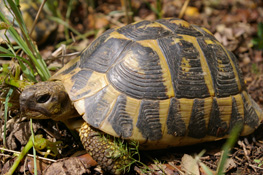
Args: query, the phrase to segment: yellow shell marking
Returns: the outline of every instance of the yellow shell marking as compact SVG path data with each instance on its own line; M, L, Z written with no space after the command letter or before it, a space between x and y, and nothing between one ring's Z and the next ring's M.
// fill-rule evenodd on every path
M106 43L109 39L114 38L118 39L122 39L131 40L125 36L126 35L121 34L118 32L117 31L118 28L116 28L114 32L113 30L113 32L109 34L109 36L105 41Z
M166 123L168 115L170 103L170 99L166 99L168 100L161 100L159 104L159 117L160 123L162 126L162 134L163 138L166 132L167 134L167 126L166 128L167 124Z
M68 92L70 96L76 96L89 91L91 92L81 97L81 99L86 97L91 96L95 94L99 91L105 87L109 84L107 81L106 74L100 73L94 71L86 84L87 85L83 88L79 90L75 90L72 86ZM67 83L70 87L70 83L72 84L70 81L68 84L65 80L64 84L67 89ZM80 99L75 99L78 100Z
M171 42L171 45L177 45L175 44L180 43L180 39L178 38L173 38L173 42Z
M151 23L146 25L143 25L137 28L147 29L149 27L153 28L154 27L159 28L163 28L167 30L172 31L164 25L161 25L163 24L156 22Z
M77 62L79 61L80 57L77 57L73 59L69 62L61 69L53 75L50 79L51 80L61 80L65 78L63 77L71 77L71 75L65 74L67 75L63 75L62 72L68 69ZM78 69L78 71L81 69L76 68L75 69L70 72L72 72L76 70L77 69Z
M221 98L217 98L217 102L220 114L220 116L221 120L225 121L227 124L227 126L229 126L229 122L231 117L232 111L232 97L225 97Z
M157 40L145 40L141 41L136 41L139 43L143 46L145 47L149 47L155 51L158 54L160 62L160 65L162 69L163 84L164 84L167 90L166 95L169 97L174 97L174 92L172 82L172 80L168 65L166 61L165 57L162 52L158 45Z
M109 110L110 109L106 115L107 117L102 121L100 126L99 127L100 130L104 131L104 132L114 136L118 136L114 130L111 125L108 121L108 116L109 118L110 114L114 108L114 106L118 97L120 94L120 92L116 90L110 84L107 88L106 92L102 98L101 100L109 104L110 104Z
M141 100L140 100L127 96L126 106L125 110L129 116L133 119L133 127L132 136L130 137L134 137L134 140L136 140L142 143L146 141L145 140L142 135L138 128L136 126L138 119L140 108Z
M186 128L188 128L189 123L191 114L192 113L192 109L194 100L193 99L181 98L180 100L179 98L180 109L181 117L185 124L186 124Z
M212 97L216 95L215 94L213 84L212 78L211 76L209 67L202 50L199 45L196 38L191 36L185 35L179 35L183 37L183 40L187 41L193 44L196 49L197 49L199 54L200 54L200 60L203 71L203 74L205 81L206 84L210 94Z
M216 44L211 40L209 39L205 39L205 41L207 45L212 44Z
M171 23L183 26L183 27L188 28L190 27L190 24L187 22L183 20L182 20L174 19L176 20L171 20L170 23Z
M238 112L242 117L244 120L244 106L241 94L238 94L234 96L235 99L237 104Z
M142 69L141 70L138 62L137 63L136 54L135 56L133 51L129 51L129 53L125 55L123 59L121 60L123 60L123 64L130 69L132 69L132 70L142 74L146 74L145 73Z
M189 72L189 71L191 67L190 63L189 65L190 60L189 60L184 57L183 57L181 61L181 67L184 73L185 72Z

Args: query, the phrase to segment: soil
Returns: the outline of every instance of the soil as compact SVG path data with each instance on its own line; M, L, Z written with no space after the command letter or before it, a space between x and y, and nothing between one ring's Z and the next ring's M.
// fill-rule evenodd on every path
M180 13L183 13L182 18L190 23L205 27L212 32L215 36L225 47L236 55L243 73L248 90L254 100L263 108L263 46L252 45L252 40L259 39L263 42L263 27L260 32L262 36L258 36L258 25L263 22L263 1L259 0L248 0L244 1L236 0L227 0L223 1L215 0L192 0L187 6L186 10L182 10L186 1L178 0L165 0L161 1L162 6L158 8L157 1L151 0L134 0L125 8L125 1L111 0L98 0L88 4L84 1L73 1L70 18L68 20L71 27L83 34L87 34L84 40L70 32L69 38L74 36L76 41L72 43L67 43L66 53L79 52L83 49L95 38L108 29L118 26L123 26L133 21L138 21L144 19L154 20L158 18L158 15L163 17L179 17ZM226 140L218 141L184 147L152 151L140 151L141 160L147 167L139 163L132 166L130 174L206 174L202 162L211 169L213 175L215 174L222 154L222 148ZM40 174L103 174L103 172L88 155L80 156L75 153L83 150L77 135L69 131L63 124L49 120L41 121L34 120L33 127L35 134L41 134L50 141L63 141L56 156L48 156L50 159L38 161L39 168L38 170ZM262 125L252 134L245 137L240 137L231 151L225 167L225 174L263 174L263 142ZM31 134L29 121L22 117L19 109L18 98L21 91L17 89L11 100L12 104L8 112L7 131L5 147L9 150L21 151L26 144ZM49 67L60 67L70 59L68 57L64 59L50 57L50 54L60 46L61 42L69 41L65 35L65 27L60 24L55 37L52 41L41 45L40 50L41 54L47 63ZM6 172L14 162L14 156L5 150L0 156L0 174ZM15 174L31 174L33 170L32 158L28 157L21 164ZM65 18L68 7L66 2L61 0L58 7L63 18ZM2 102L0 110L0 122L4 127L4 109ZM1 100L6 94L6 86L2 84L0 92ZM4 148L3 134L0 141L0 147ZM0 60L1 65L11 60ZM197 156L202 150L206 150L202 156ZM160 8L162 13L156 13ZM126 16L126 12L133 16Z

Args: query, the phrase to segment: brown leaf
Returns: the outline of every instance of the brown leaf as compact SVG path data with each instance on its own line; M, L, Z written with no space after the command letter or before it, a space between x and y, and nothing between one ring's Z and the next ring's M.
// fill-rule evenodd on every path
M1 171L0 172L3 174L7 173L12 166L15 160L15 158L11 158L13 159L10 159L6 162L5 163L3 166ZM17 173L17 170L16 171Z
M44 172L45 175L52 175L57 174L55 175L62 174L68 174L81 175L86 173L90 173L89 166L86 165L88 164L83 163L79 158L75 157L70 157L70 158L59 160L59 161L52 164L47 168Z
M175 165L173 166L169 164L164 164L165 166L165 174L169 175L173 175L177 172L179 171L175 168Z
M80 156L76 157L79 159L80 159L80 160L88 165L92 166L96 166L97 164L97 163L89 154L85 154Z
M227 160L224 167L226 173L227 172L231 170L231 169L236 168L237 165L236 164L232 158L231 158L227 159Z
M254 60L256 62L262 62L263 60L262 54L263 55L261 50L257 50L259 51L255 51L255 55Z
M182 156L182 170L184 170L186 174L189 174L200 175L199 168L199 167L195 159L191 156L187 154L184 154L183 158Z
M38 159L36 160L37 166L37 171L38 175L41 175L44 170L46 169L49 164L50 163L48 163L45 161L43 161ZM33 173L34 175L34 161L32 157L28 157L27 159L27 163L28 169L32 175Z
M109 21L107 19L105 15L101 14L97 14L95 17L95 29L97 29L106 28L107 26L108 24L109 26Z

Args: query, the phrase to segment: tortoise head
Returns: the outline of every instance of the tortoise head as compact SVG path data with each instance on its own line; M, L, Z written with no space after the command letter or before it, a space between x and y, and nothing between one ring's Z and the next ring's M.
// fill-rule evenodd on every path
M20 108L23 114L24 113L28 118L41 119L49 119L58 120L62 121L73 117L72 115L77 113L63 85L61 82L56 82L48 81L46 82L41 82L31 86L26 87L25 89L20 96Z

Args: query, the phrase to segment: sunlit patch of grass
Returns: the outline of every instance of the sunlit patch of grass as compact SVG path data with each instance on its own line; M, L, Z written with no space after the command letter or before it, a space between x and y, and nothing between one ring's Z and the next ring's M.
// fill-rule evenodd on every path
M46 65L39 52L37 47L31 39L20 10L19 9L19 1L6 0L7 4L5 4L6 7L13 16L19 27L21 31L21 36L17 31L11 22L7 18L3 12L0 12L0 18L2 26L6 26L1 30L6 30L18 46L14 47L7 36L5 34L6 40L6 44L8 49L3 48L5 47L0 46L0 53L1 51L0 57L6 57L15 58L18 62L25 76L36 83L35 73L37 73L43 81L48 79L50 77L50 73ZM21 50L25 53L29 60L22 57L23 54L19 51Z

